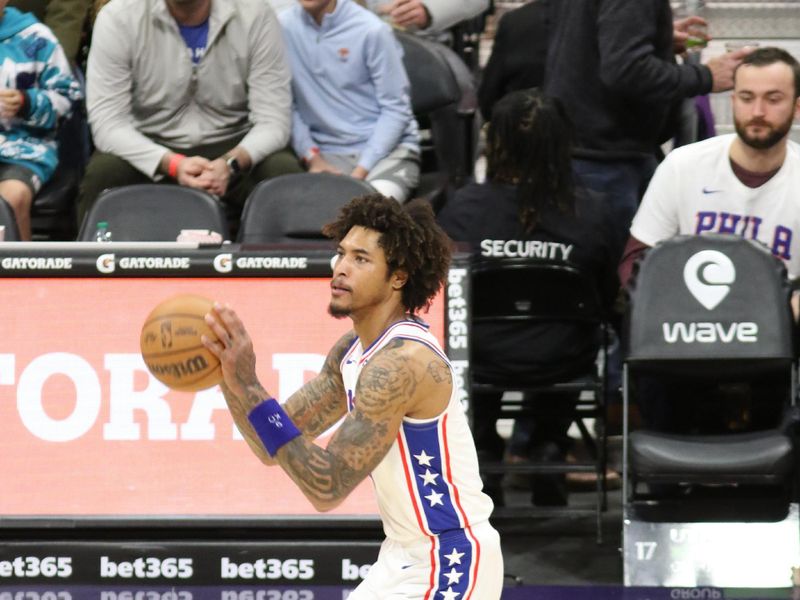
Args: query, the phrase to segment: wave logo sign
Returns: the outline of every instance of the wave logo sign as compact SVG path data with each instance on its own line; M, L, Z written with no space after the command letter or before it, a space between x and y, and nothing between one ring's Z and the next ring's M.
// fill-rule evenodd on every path
M725 254L714 250L703 250L690 257L684 268L684 280L689 290L698 302L710 311L716 308L728 294L736 276L734 264Z

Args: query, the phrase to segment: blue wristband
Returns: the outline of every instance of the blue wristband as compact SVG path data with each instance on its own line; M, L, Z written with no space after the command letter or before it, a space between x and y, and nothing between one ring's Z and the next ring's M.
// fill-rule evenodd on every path
M278 450L283 446L301 435L300 431L275 399L269 397L252 409L248 416L249 421L271 457L274 457Z

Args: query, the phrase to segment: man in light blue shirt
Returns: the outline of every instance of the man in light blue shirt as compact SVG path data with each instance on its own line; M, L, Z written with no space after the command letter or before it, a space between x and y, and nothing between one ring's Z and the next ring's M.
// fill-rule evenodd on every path
M292 124L292 147L311 172L333 172L367 180L378 192L402 202L409 198L419 180L419 141L418 128L411 109L409 81L402 62L402 51L390 27L379 18L351 0L299 0L299 4L280 13L292 76L293 105Z

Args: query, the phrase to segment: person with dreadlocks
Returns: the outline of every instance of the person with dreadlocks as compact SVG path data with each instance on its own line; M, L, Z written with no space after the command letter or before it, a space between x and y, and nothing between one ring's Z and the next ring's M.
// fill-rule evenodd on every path
M534 88L510 92L494 105L487 131L487 182L471 183L458 190L438 215L438 222L454 241L467 243L477 260L524 258L574 265L594 277L601 297L611 304L619 286L615 273L611 215L606 202L577 185L571 170L571 126L560 102ZM564 378L587 373L596 357L600 341L595 329L580 325L543 323L534 330L518 328L514 325L479 325L473 331L473 368L483 378L511 375L521 380L546 374ZM567 450L569 422L561 417L540 417L535 420L517 420L509 449L510 456L543 460L563 461ZM495 430L500 399L493 393L480 393L473 396L473 432L478 450L484 460L502 460L505 443ZM536 475L531 479L534 505L564 505L567 501L565 475ZM484 477L485 489L499 506L504 501L500 477Z
M492 500L481 491L477 454L446 355L417 313L428 307L447 276L451 243L436 223L430 205L420 200L401 206L395 200L374 194L353 199L323 232L339 244L331 282L330 314L337 318L350 317L354 327L333 346L320 373L281 405L262 387L256 375L254 348L241 320L230 307L218 305L205 317L218 340L204 338L204 344L220 359L224 380L221 386L233 419L254 453L266 463L280 465L318 511L328 511L340 504L368 475L373 481L386 537L376 562L348 600L429 599L464 599L499 600L502 591L503 565L499 536L489 522ZM343 417L342 423L324 449L313 441Z

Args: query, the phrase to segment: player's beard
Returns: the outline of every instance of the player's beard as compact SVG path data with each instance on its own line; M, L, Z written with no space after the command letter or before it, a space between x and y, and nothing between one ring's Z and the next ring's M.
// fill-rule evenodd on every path
M332 316L337 319L343 319L349 317L351 314L351 310L349 307L335 306L332 300L328 306L328 313Z
M751 148L758 150L766 150L772 148L788 135L794 120L794 113L790 112L788 118L784 121L773 126L769 122L760 119L756 120L752 120L745 125L741 120L734 118L734 124L737 133L742 142ZM764 128L768 128L767 134L763 137L757 137L750 135L747 131L747 127L754 124L758 125Z

